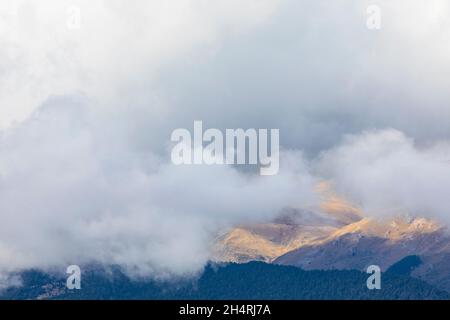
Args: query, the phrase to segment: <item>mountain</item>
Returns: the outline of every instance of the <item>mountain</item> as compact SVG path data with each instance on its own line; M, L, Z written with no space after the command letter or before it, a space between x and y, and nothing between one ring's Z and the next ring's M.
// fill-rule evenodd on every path
M411 272L411 276L425 281L441 289L450 292L450 237L446 228L434 221L420 217L411 217L406 214L400 214L393 218L386 217L377 219L367 217L362 210L333 193L329 184L324 183L317 188L322 196L322 206L318 212L296 212L292 211L269 223L252 225L238 226L217 239L215 254L215 261L247 262L257 260L276 264L297 266L307 270L366 270L367 266L374 264L380 266L382 270L386 270L401 259L410 256L417 256L423 262Z
M214 249L214 261L235 262L262 261L271 262L282 255L300 247L311 245L319 245L341 228L362 219L362 214L360 210L332 192L329 185L322 182L317 188L322 198L320 212L310 211L286 211L272 222L238 226L218 237Z
M20 287L10 288L0 295L0 299L147 299L212 299L216 300L265 299L338 299L342 300L359 299L450 299L450 295L446 292L439 290L424 282L410 277L388 272L382 275L382 290L369 290L366 285L368 274L353 270L306 271L296 267L276 265L257 262L242 264L211 264L206 267L201 276L195 279L188 279L166 282L145 280L134 280L129 278L116 267L112 267L107 270L95 268L83 273L82 280L82 288L78 290L68 290L65 286L65 278L57 275L31 270L20 274L24 284Z
M332 233L337 230L334 225L322 223L308 224L304 222L300 224L292 223L281 220L277 220L272 223L250 225L237 227L218 238L214 250L215 261L236 262L262 261L271 262L278 257L297 248L307 245L311 245L319 243L325 239Z
M390 266L387 272L400 275L405 275L410 276L412 271L422 264L422 261L420 257L416 255L412 255L406 257Z
M370 219L365 219L349 225L335 232L319 245L311 245L300 247L276 258L272 263L298 266L308 270L317 269L352 269L363 270L372 264L379 265L382 270L386 270L402 258L413 255L420 257L422 263L411 272L412 276L423 280L444 290L450 290L450 240L445 230L434 223L422 218L408 220L404 218L398 218L390 221L378 221Z

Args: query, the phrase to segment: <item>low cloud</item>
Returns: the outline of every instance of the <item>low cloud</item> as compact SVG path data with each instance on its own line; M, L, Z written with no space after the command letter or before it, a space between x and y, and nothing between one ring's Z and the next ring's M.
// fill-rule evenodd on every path
M450 142L439 142L426 146L419 146L410 138L398 130L388 129L377 131L370 131L357 135L347 136L341 144L328 151L323 152L317 166L322 175L332 180L337 191L362 207L369 215L377 217L394 216L400 214L409 214L415 216L422 216L439 219L444 222L450 222L450 200L447 193L450 188Z
M316 207L315 185L324 179L333 181L337 191L363 207L373 217L406 212L449 221L450 204L446 193L449 189L450 83L448 0L380 0L381 30L373 31L366 29L367 6L374 1L320 0L218 0L136 1L50 0L7 0L0 2L0 186L0 275L31 267L46 268L94 262L122 265L133 273L157 276L192 274L209 259L209 246L218 232L237 224L271 220L286 207L309 209ZM207 128L280 128L280 174L264 178L231 166L172 166L168 152L171 132L177 128L191 128L194 120L202 120ZM81 14L80 29L67 29L68 7L78 6Z
M144 152L134 149L132 144L104 136L108 131L98 130L98 119L89 115L83 100L53 99L29 119L3 136L0 142L0 208L2 219L0 226L0 270L17 270L35 267L44 269L72 264L82 265L87 263L118 264L136 274L157 276L180 275L192 273L200 269L209 259L211 241L222 231L236 224L266 221L275 217L285 208L312 208L317 204L313 190L317 180L308 173L300 153L292 151L281 155L284 169L278 175L267 177L241 172L230 166L219 165L177 166L150 151ZM108 125L102 120L103 129Z

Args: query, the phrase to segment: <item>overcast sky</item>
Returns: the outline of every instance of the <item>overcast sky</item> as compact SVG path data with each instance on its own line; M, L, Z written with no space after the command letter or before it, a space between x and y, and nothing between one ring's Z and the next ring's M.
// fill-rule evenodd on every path
M152 1L48 0L32 1L4 0L0 5L0 273L18 269L98 262L119 264L146 275L186 274L197 271L208 259L211 240L219 231L240 223L271 220L285 207L312 208L318 203L313 188L322 179L332 180L337 190L374 216L392 214L393 208L449 222L450 156L450 4L445 0L354 0L207 0ZM253 176L225 166L173 167L169 160L170 132L179 127L191 129L195 120L203 120L204 127L229 128L280 128L281 160L280 174L272 177ZM369 30L366 25L368 4L377 4L381 10L381 30ZM79 29L76 24L77 9L80 13Z

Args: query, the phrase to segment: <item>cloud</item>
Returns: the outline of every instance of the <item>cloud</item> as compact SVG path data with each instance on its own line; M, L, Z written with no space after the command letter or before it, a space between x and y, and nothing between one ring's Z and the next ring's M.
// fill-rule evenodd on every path
M286 1L281 3L268 22L243 35L226 37L222 40L220 50L197 52L175 62L166 69L159 82L161 89L170 100L170 105L177 110L170 120L184 128L197 117L214 127L280 127L281 140L285 147L303 149L310 157L338 143L345 134L356 134L366 129L395 128L416 139L420 143L428 143L437 139L447 139L450 134L448 123L450 110L447 106L449 81L448 76L450 47L445 40L450 34L450 25L445 17L449 4L444 1L377 1L382 13L382 28L378 32L366 29L366 7L374 1Z
M1 216L0 233L0 270L18 270L31 267L44 268L74 264L84 265L90 263L118 264L131 270L133 274L159 276L190 274L198 270L209 258L211 240L221 231L240 223L264 221L274 218L285 208L307 208L315 204L314 186L316 181L308 172L300 154L291 152L281 156L284 160L283 173L268 178L243 172L229 166L176 166L150 151L144 152L135 149L126 141L115 140L99 134L97 117L91 115L84 99L69 99L63 97L52 99L28 120L6 134L0 141L0 207Z
M96 107L111 117L111 113L121 114L117 127L129 126L126 130L142 130L136 136L145 136L155 149L174 128L190 126L194 119L202 119L210 127L225 128L277 127L281 129L281 141L286 147L301 149L311 156L338 143L344 134L355 134L366 129L393 127L422 142L448 138L450 110L447 106L450 64L448 60L450 24L446 16L450 5L444 0L416 1L377 1L382 13L382 30L372 32L366 28L367 8L373 1L348 2L344 0L332 1L259 0L206 2L193 0L165 1L86 1L41 1L38 6L31 0L13 1L2 1L0 25L0 43L3 49L0 58L0 127L9 127L14 120L21 121L50 96L82 93L96 100ZM81 29L67 29L68 8L74 5L81 9ZM128 123L135 121L133 112L140 114L141 126Z
M447 195L450 185L450 142L441 142L425 147L418 147L412 139L397 130L390 129L378 131L370 131L357 135L347 136L342 143L330 150L323 152L317 166L322 175L333 181L337 191L361 206L369 215L377 217L386 217L405 214L435 218L447 223L450 222L450 201Z
M213 50L225 34L238 34L264 22L278 2L265 0L227 1L221 0L210 3L201 1L176 0L171 2L138 0L132 2L121 0L106 1L68 0L44 0L37 5L33 0L3 0L0 9L0 46L5 49L0 53L1 115L1 127L10 126L12 121L22 121L51 95L69 94L81 92L97 99L99 104L108 109L113 106L145 104L148 109L156 95L157 79L164 67L196 50ZM73 29L67 27L73 6L80 9L80 28ZM153 109L160 113L165 110Z
M0 2L0 248L0 270L6 272L24 268L97 262L121 264L136 273L157 275L194 273L209 257L208 246L217 232L235 224L273 219L285 207L309 208L315 205L314 184L322 178L333 179L338 190L366 208L370 214L378 215L395 208L446 219L450 205L444 196L448 186L447 143L450 138L449 43L450 22L445 17L450 5L444 0L376 1L382 12L382 29L376 32L366 29L366 7L374 1L278 0L251 0L105 1L69 0L16 1L9 0ZM202 120L207 128L278 128L283 151L279 176L259 177L228 166L171 167L168 156L170 133L177 128L191 128L194 120ZM81 11L80 29L67 29L68 7L77 5Z

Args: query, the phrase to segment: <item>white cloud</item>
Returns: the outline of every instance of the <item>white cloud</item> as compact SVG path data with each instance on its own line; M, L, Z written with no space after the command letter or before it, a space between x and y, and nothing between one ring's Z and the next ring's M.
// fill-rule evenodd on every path
M30 0L3 0L0 9L0 45L3 49L0 54L0 77L1 127L9 126L11 121L22 120L51 95L66 94L81 92L95 98L108 109L113 104L129 104L131 99L139 100L147 97L147 91L154 87L154 81L161 68L197 48L214 49L223 34L236 34L264 22L275 8L278 1L257 0L235 1L191 1L187 0L165 1L149 1L137 0L132 2L120 0L107 1L69 0L45 0L37 2ZM68 9L73 6L81 9L80 29L69 29L66 24L70 16ZM129 91L132 86L140 86L140 91Z
M362 206L369 215L376 216L394 216L400 214L410 214L414 216L423 216L439 219L444 222L450 222L450 200L447 193L450 188L450 144L442 142L426 147L418 147L412 139L407 137L401 132L392 129L388 130L366 132L360 135L348 136L342 144L323 153L318 166L321 173L335 182L335 186L338 191Z
M278 0L189 0L165 1L7 0L0 2L0 129L0 259L0 271L95 261L139 267L139 273L192 273L208 259L208 245L217 230L238 223L272 218L285 206L303 207L314 204L313 186L316 180L297 151L286 152L281 160L280 175L272 177L253 177L229 167L173 167L168 164L167 149L171 131L180 127L190 128L194 120L201 119L208 128L279 128L282 147L303 151L314 164L318 153L331 148L323 157L316 176L334 178L337 188L375 214L396 207L406 208L412 212L447 217L450 206L444 195L448 185L447 146L436 142L450 139L449 77L450 25L445 15L450 7L446 0L427 0L377 1L382 11L382 29L374 32L366 28L366 7L374 1ZM73 5L81 8L81 28L73 30L66 28L67 8ZM389 131L375 131L351 138L339 145L343 135L388 127L395 128Z
M30 119L8 132L0 141L0 214L0 271L35 267L42 268L96 262L121 265L138 273L157 276L195 272L209 259L211 240L222 230L239 223L265 221L274 217L287 207L304 208L316 205L313 190L316 181L308 174L300 154L292 153L284 155L284 169L281 174L271 177L263 177L242 173L229 166L174 166L150 151L144 152L133 149L130 143L99 134L98 119L90 114L84 100L60 98L49 102Z

